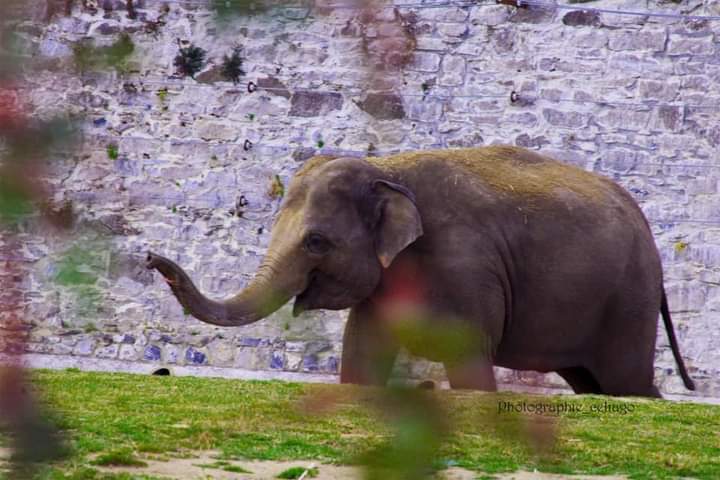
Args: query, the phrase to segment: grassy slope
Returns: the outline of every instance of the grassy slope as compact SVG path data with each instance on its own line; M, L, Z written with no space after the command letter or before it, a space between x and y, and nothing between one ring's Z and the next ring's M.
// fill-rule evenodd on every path
M46 478L100 479L87 469L91 454L127 456L136 453L172 454L189 450L219 449L227 458L279 459L316 459L327 462L348 463L370 446L380 444L391 432L366 403L374 390L344 386L324 386L270 382L243 382L231 380L86 373L37 371L34 380L55 410L60 425L70 431L75 451L73 459L46 474ZM593 396L552 398L512 394L486 395L444 391L438 395L454 427L454 433L444 446L439 459L484 472L512 471L520 468L556 472L601 473L626 473L635 478L672 478L679 476L720 479L720 406L636 400L630 404L611 399L614 405L632 405L635 411L625 414L565 413L557 421L558 441L550 453L541 457L511 433L522 419L516 415L496 415L499 401L564 402L589 409L591 405L601 405L609 399ZM338 407L326 415L303 413L298 404L311 393L324 398L333 395Z

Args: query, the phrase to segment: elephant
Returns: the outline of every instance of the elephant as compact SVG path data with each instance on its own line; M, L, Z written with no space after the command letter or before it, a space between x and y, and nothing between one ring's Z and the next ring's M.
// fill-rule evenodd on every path
M147 267L161 272L179 302L198 320L221 326L243 326L266 317L294 297L293 315L312 309L350 309L344 334L340 382L382 386L388 380L396 354L405 346L411 353L444 363L451 388L497 390L493 367L558 373L577 394L661 397L653 378L658 319L661 314L679 372L687 390L695 388L682 359L669 312L660 257L647 220L630 194L610 179L518 146L494 146L407 152L388 156L356 158L321 155L308 159L292 179L272 229L268 251L252 282L241 292L221 302L204 297L181 268L165 257L148 252ZM389 307L409 304L422 325L431 327L413 335L398 335L392 312L406 311ZM448 337L455 330L465 347L438 346L434 340Z

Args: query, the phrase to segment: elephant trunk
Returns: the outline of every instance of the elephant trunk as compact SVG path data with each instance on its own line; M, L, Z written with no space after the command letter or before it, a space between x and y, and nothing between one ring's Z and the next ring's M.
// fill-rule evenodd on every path
M224 301L215 301L204 296L196 287L188 275L176 264L168 259L152 253L148 253L147 268L156 269L164 276L172 291L186 311L201 321L220 326L241 326L255 322L271 314L305 288L305 278L279 275L276 268L271 264L265 263L256 277L242 292Z

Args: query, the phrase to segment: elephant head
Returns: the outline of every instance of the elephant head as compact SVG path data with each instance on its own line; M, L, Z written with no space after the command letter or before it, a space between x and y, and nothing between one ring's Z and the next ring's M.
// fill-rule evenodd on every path
M283 205L273 227L267 254L253 280L243 291L224 301L210 300L200 293L186 273L172 261L152 253L148 253L147 266L158 270L165 278L180 303L195 317L205 322L223 326L240 326L260 320L273 312L295 296L293 315L306 310L322 308L334 310L348 308L369 297L379 284L383 269L389 266L397 254L423 234L421 220L412 192L405 187L392 181L387 173L361 159L317 157L308 161L291 182Z

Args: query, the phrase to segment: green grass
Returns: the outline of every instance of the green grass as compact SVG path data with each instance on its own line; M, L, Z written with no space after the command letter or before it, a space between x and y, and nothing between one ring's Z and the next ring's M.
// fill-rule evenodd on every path
M307 460L343 464L355 463L370 449L384 448L393 433L373 406L379 390L347 386L327 386L274 382L90 373L74 371L34 371L34 380L60 426L70 434L73 458L46 470L39 478L54 480L94 480L127 478L120 476L107 477L90 466L101 459L121 462L138 460L149 452L155 455L188 455L190 451L220 450L220 460L242 459ZM623 474L639 479L674 478L681 476L712 479L720 477L720 406L645 400L622 400L596 396L545 397L505 393L488 395L452 391L435 393L451 432L442 444L435 462L439 465L456 465L488 474L526 469L560 473ZM522 402L569 406L584 411L560 414L549 424L541 423L536 436L519 435L525 417L498 412L499 402ZM532 438L542 438L543 430L556 431L553 447L540 450L532 448ZM300 405L306 404L334 406L327 414L310 413ZM600 414L589 410L605 406L632 411Z
M229 462L225 461L218 461L208 464L201 464L195 465L199 467L204 468L218 469L234 473L252 473L252 472L237 465L234 465Z
M276 478L283 479L299 479L303 474L307 470L307 474L305 478L313 478L318 476L319 470L316 468L306 469L305 467L291 467L278 474Z
M138 459L130 448L122 448L124 449L115 450L99 455L96 459L91 462L93 465L106 466L123 466L140 467L147 466L147 463Z

